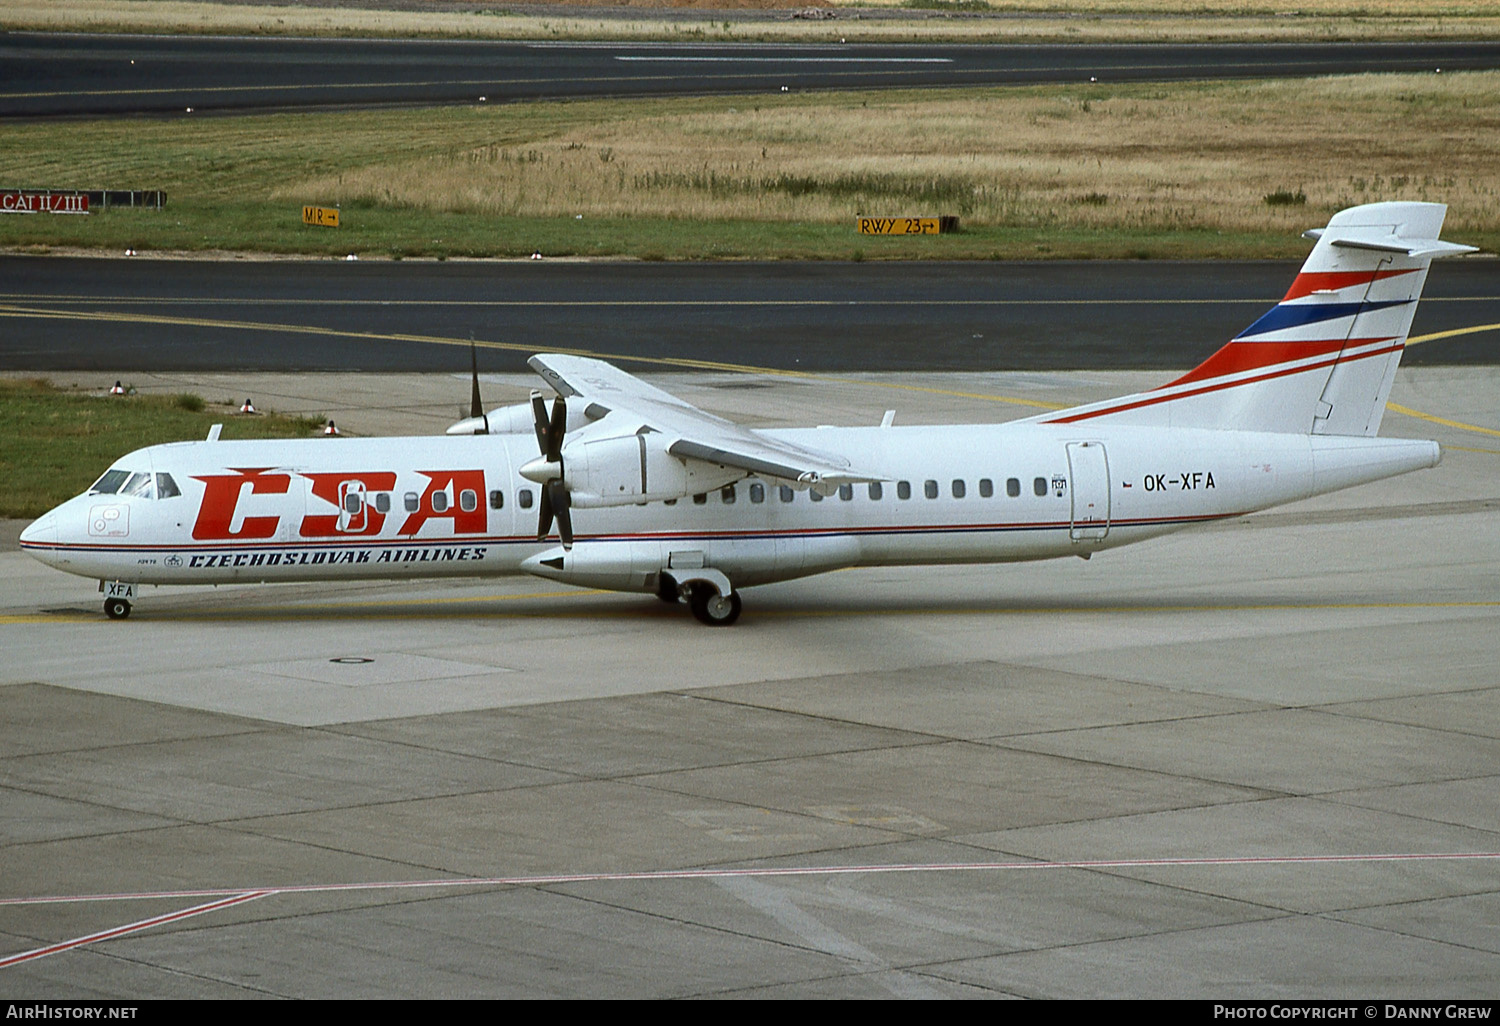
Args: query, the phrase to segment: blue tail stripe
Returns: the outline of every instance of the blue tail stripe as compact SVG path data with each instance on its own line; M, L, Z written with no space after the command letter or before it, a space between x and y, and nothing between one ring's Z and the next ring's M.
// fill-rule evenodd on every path
M1372 311L1411 303L1410 299L1372 302L1293 304L1284 302L1274 307L1236 337L1240 339L1305 325L1354 315L1362 311Z

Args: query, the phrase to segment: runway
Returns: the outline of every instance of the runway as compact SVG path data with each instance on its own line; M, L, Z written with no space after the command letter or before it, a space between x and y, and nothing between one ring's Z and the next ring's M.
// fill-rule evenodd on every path
M1493 672L1500 564L1500 370L1476 367L1401 369L1383 433L1438 438L1447 448L1441 467L1096 558L1006 567L850 571L749 591L739 626L710 632L653 599L582 592L529 580L152 591L123 624L103 620L93 585L0 551L0 844L0 982L9 997L1087 997L1489 999L1500 968L1500 821L1492 798L1500 770L1500 689ZM902 423L999 419L1027 411L1005 401L1076 402L1153 383L1156 373L840 374L837 382L701 372L653 379L712 412L754 423L870 423L894 405ZM351 423L426 431L450 413L457 376L174 373L141 377L158 390L258 387L284 405L349 402ZM527 380L487 378L495 403L523 394Z
M1373 43L1369 42L995 45L823 45L605 42L601 43L94 35L15 32L0 37L0 59L7 73L0 95L0 118L213 114L281 109L489 102L598 96L741 93L815 89L854 89L1060 82L1127 81L1308 76L1370 72L1492 69L1500 65L1500 44L1485 41Z
M476 340L485 371L524 373L526 357L540 349L572 350L660 367L727 366L822 372L1110 369L1168 369L1194 365L1275 304L1298 271L1295 262L1158 262L788 263L195 261L0 257L0 370L441 372L468 368L468 340ZM1500 281L1493 259L1448 262L1430 276L1412 335L1445 334L1440 344L1412 347L1409 365L1490 365L1500 354Z

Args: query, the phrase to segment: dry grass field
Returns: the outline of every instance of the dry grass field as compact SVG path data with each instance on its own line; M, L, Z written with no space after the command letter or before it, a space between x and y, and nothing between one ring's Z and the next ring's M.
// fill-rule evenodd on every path
M651 217L693 220L847 221L859 214L953 213L966 224L1155 231L1293 232L1345 205L1379 199L1441 199L1453 205L1452 231L1495 230L1500 213L1500 73L1345 77L1303 81L1021 89L802 97L790 101L731 99L689 105L633 103L618 117L572 125L546 137L499 139L287 181L272 188L272 198L523 217ZM498 130L508 112L494 111Z
M182 119L11 124L0 135L0 181L95 189L104 181L168 191L165 212L110 212L84 218L0 217L0 247L216 250L418 256L626 255L663 258L1056 257L1284 257L1302 252L1298 233L1346 204L1393 199L1431 199L1450 203L1449 233L1493 250L1500 241L1500 72L1337 77L1292 81L1052 86L925 91L612 100ZM852 231L856 216L960 215L964 231L923 240L871 240ZM333 232L300 224L301 204L342 205L345 226Z
M314 5L213 2L209 0L0 0L0 28L78 31L186 32L295 35L354 35L532 39L545 38L848 41L1135 41L1471 38L1500 37L1500 8L1491 0L991 0L702 0L531 0L518 12L495 0L358 0ZM789 11L768 16L764 10L811 6L832 7L837 17L827 21L793 19ZM632 16L590 17L577 11L592 6L630 7ZM653 15L653 8L698 8L704 16L685 20ZM888 9L904 7L921 17L891 19ZM869 16L877 8L887 9L882 17Z

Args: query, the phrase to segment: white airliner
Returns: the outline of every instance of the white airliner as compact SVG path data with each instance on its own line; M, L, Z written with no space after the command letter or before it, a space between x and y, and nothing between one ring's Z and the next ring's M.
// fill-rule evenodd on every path
M260 441L209 440L152 446L124 456L87 491L42 516L20 536L24 550L60 570L99 579L108 617L126 617L142 584L195 584L528 573L579 586L645 593L687 603L700 622L727 626L740 616L740 588L853 566L1005 562L1080 555L1437 464L1437 443L1375 437L1431 260L1475 250L1438 239L1446 206L1395 201L1355 207L1334 215L1284 299L1194 370L1152 391L996 425L848 427L751 431L704 412L601 361L563 355L538 355L529 362L557 394L549 414L542 396L456 424L446 437Z

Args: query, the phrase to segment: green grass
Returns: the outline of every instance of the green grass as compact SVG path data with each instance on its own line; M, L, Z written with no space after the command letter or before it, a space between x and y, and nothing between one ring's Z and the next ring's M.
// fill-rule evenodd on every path
M44 223L28 233L0 220L0 242L41 253L60 247L87 247L122 253L125 249L176 250L221 249L332 258L352 253L399 259L524 258L539 250L547 257L632 257L649 260L767 259L810 260L890 259L1264 259L1302 256L1307 246L1293 234L1101 229L1058 227L962 226L959 234L897 237L859 236L853 220L836 223L677 220L657 218L495 218L400 209L345 212L343 228L329 229L264 224L262 210L252 205L238 211L219 206L195 211L188 205L172 214L175 224L146 225L152 215L127 211L111 212L85 222L75 218L55 227Z
M321 426L321 418L291 418L274 415L240 417L226 409L211 410L203 398L189 394L153 396L103 396L59 390L39 380L0 379L0 469L9 485L0 495L0 518L33 518L85 489L118 458L135 449L159 443L205 438L212 423L223 423L223 438L307 437Z

